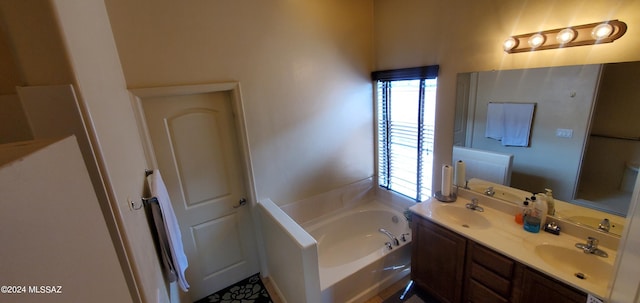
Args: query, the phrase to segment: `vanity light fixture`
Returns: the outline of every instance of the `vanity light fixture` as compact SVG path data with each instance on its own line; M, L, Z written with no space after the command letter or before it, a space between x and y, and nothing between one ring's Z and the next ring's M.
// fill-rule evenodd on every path
M626 32L627 26L624 22L617 20L609 20L609 21L587 24L531 33L512 36L505 40L503 44L503 48L505 52L510 53L527 52L529 51L562 48L567 47L598 44L603 43L610 43L623 36Z

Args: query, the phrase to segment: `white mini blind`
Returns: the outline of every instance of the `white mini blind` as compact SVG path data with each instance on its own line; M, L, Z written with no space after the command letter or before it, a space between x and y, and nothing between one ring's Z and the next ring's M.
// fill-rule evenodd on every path
M407 69L400 73L399 81L391 77L377 79L374 72L374 79L377 83L378 137L377 147L378 151L378 182L381 187L397 192L418 201L422 201L431 196L433 162L435 95L437 84L437 67L425 73L425 68L411 69L420 73L411 76Z

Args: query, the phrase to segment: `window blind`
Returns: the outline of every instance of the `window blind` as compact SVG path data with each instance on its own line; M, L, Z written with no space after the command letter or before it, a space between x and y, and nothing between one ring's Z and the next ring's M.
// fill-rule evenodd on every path
M372 78L377 81L378 129L378 182L381 187L397 192L418 201L422 201L431 195L433 152L435 96L438 66L426 67L384 71L372 73Z

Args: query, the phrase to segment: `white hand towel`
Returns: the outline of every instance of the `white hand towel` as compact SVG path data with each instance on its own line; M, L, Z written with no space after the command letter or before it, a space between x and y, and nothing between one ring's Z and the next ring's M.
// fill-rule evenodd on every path
M502 145L507 146L528 146L535 105L534 103L503 103L504 121L504 131L502 141Z
M494 102L488 104L487 113L487 119L486 124L485 137L497 140L501 140L503 136L504 132L504 118L503 103L492 103Z
M184 252L180 229L167 190L160 174L159 170L154 170L152 174L147 177L152 196L157 198L163 218L170 249L172 262L178 276L178 283L181 289L186 292L189 288L189 285L186 280L184 272L188 266L188 261Z

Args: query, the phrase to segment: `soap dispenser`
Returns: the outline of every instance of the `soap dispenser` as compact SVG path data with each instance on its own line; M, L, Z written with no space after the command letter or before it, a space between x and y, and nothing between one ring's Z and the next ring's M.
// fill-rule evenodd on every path
M524 202L523 200L523 205L520 211L515 216L515 222L519 224L519 225L523 225L524 221L524 217L530 214L529 203L529 198L525 198L527 199Z
M547 206L547 215L555 215L555 201L553 197L552 190L550 189L545 189L546 202Z
M536 197L536 204L535 202L536 211L538 211L541 222L541 228L542 228L546 221L548 210L547 199L545 194L541 194L540 198Z
M539 233L542 222L542 216L543 212L539 202L535 196L532 196L530 200L531 202L529 207L530 213L524 216L523 221L523 228L527 231L533 233ZM545 214L546 216L546 209Z

